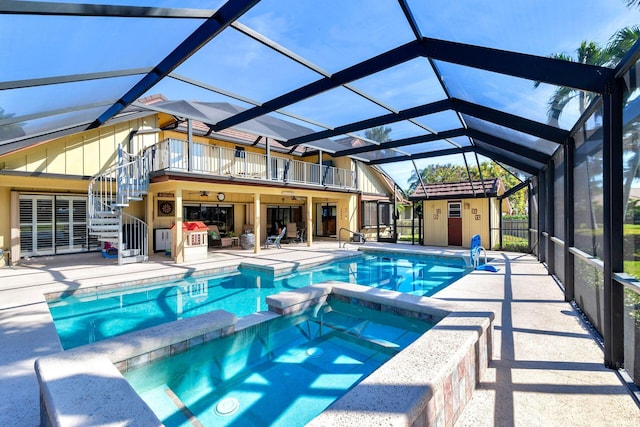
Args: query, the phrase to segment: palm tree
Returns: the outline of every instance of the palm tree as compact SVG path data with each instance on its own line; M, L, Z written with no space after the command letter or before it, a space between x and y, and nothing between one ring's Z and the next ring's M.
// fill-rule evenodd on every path
M610 58L613 65L619 62L631 48L640 37L640 26L636 25L637 26L626 27L619 30L610 38L606 49L606 53ZM640 0L637 0L639 5L640 5Z
M380 126L365 130L364 134L365 138L378 142L387 142L392 140L389 135L392 130L390 127L383 126Z
M548 102L548 118L551 125L557 125L560 115L568 103L577 97L578 99L580 112L582 113L588 104L597 95L594 93L586 92L568 87L562 86L556 89ZM550 58L574 62L579 62L585 64L602 66L606 64L610 58L606 51L600 48L593 42L583 41L577 50L575 58L564 53L556 53L549 55ZM542 83L538 81L533 84L536 88Z
M596 43L592 42L583 41L577 50L575 58L564 53L556 53L549 55L550 58L599 66L608 66L613 67L619 62L640 37L640 26L624 27L617 31L609 40L608 45L604 48L600 48ZM586 107L597 95L593 93L562 86L557 88L551 97L548 102L548 117L550 124L557 125L559 117L563 110L569 102L577 97L579 104L579 110L582 114ZM640 7L640 0L634 0L628 4L637 3ZM541 82L535 82L533 87L538 87Z
M9 140L18 137L24 136L25 132L22 127L19 123L10 123L12 124L4 125L0 126L0 142ZM4 109L0 107L0 121L13 118L16 115L12 113L5 113Z

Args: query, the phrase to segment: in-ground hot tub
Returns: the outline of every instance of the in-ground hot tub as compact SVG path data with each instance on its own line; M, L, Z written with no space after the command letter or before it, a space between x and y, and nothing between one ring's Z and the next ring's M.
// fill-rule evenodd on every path
M492 313L467 312L458 307L433 299L339 282L330 282L267 297L271 313L260 313L237 321L226 313L215 322L192 318L125 335L38 360L36 366L41 386L43 419L51 420L50 425L70 425L69 419L85 409L93 417L117 420L136 420L138 416L149 416L147 409L141 410L139 397L121 376L107 383L111 386L119 384L118 398L122 401L122 407L105 409L105 392L112 396L113 389L104 390L107 384L91 380L101 376L100 363L115 364L121 372L198 346L216 336L225 336L266 320L320 306L329 299L376 311L393 313L409 319L439 320L438 324L379 367L310 422L310 426L338 424L368 425L393 420L408 425L433 425L440 423L452 424L459 415L487 366L490 353ZM220 398L212 409L222 413L239 411L234 401ZM74 389L83 394L83 409L74 404ZM313 349L306 357L317 355ZM85 380L84 388L76 382ZM74 388L66 387L72 380ZM92 364L84 363L91 358Z

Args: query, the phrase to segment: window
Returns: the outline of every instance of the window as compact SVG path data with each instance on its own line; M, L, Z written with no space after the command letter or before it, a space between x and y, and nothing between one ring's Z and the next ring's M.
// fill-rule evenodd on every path
M226 236L227 232L234 230L234 212L232 204L223 206L219 205L188 205L183 207L183 214L186 221L201 221L208 225L216 225L223 236Z
M362 227L375 227L379 225L391 225L391 204L387 202L371 201L362 201Z
M448 207L448 218L461 218L461 202L449 202Z

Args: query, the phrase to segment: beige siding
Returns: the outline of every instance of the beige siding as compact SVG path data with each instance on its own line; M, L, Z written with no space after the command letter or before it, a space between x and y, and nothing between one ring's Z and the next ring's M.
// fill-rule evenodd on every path
M375 171L369 167L365 165L361 165L358 169L358 189L366 194L388 194L390 193L386 185Z
M490 243L489 216L491 216L491 223L495 225L499 220L499 214L498 205L495 199L488 200L483 198L481 199L462 199L462 245L467 249L470 245L471 237L478 233L481 237L482 245L488 248ZM448 200L432 200L430 201L424 201L424 243L427 245L444 246L448 245ZM493 242L497 241L497 230L493 236ZM491 202L491 210L489 205Z
M90 176L115 163L117 156L117 149L119 145L127 146L130 132L139 128L155 123L154 119L149 118L145 120L141 119L65 137L43 144L5 155L0 158L0 163L4 163L5 170L79 176ZM145 135L145 144L156 139L156 135Z
M499 228L501 219L501 213L500 204L496 198L492 198L490 206L491 214L491 227L494 229L490 231L491 235L491 242L494 247L499 244L500 232ZM487 245L489 244L487 241Z
M0 186L0 205L2 208L2 217L4 218L0 223L0 249L5 249L5 250L10 248L10 220L11 192L9 188Z
M73 174L69 171L67 171L65 157L65 151L66 145L65 138L59 140L54 143L47 146L46 157L47 158L46 165L46 173L63 174Z
M424 245L447 246L448 242L447 227L447 200L432 200L423 202L424 222Z
M467 248L470 247L470 242L473 235L478 234L481 236L482 245L489 245L489 217L488 200L484 198L480 199L462 199L462 241L463 247Z
M83 142L83 158L82 175L88 176L93 175L99 171L100 169L104 169L104 166L101 168L96 167L99 165L104 165L101 159L101 145L98 130L86 133Z
M32 151L28 152L26 156L26 164L23 170L29 172L46 172L47 158L47 150L43 148L37 147Z

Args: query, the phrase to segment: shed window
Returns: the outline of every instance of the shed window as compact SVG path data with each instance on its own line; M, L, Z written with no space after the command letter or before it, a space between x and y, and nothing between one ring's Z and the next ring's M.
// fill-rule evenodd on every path
M448 207L448 217L451 218L461 218L461 202L449 202Z

